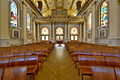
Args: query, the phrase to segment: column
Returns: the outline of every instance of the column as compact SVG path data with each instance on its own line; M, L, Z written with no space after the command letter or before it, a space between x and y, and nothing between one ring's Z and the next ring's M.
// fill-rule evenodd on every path
M37 35L36 33L37 37L37 42L40 42L40 24L38 24L37 27Z
M55 42L55 24L53 22L52 29L52 34L53 32L52 37L53 35L52 41Z
M68 42L68 23L69 22L65 23L65 37L64 42Z
M26 22L27 16L26 18L27 12L26 13L27 9L27 8L25 4L21 4L23 5L23 11L22 16L24 16L22 19L22 23L23 23L21 27L22 28L21 33L22 31L21 35L21 39L22 37L23 44L27 44L27 39L28 35L27 30L27 20Z
M118 0L112 0L108 1L111 2L108 4L113 6L109 6L109 41L108 45L115 46L120 46L120 6L117 1Z
M70 27L68 22L67 24L67 35L68 33L67 37L67 41L70 41Z
M87 39L86 28L87 23L85 19L83 26L84 30L83 28L84 31L83 32L84 37L83 38L83 42L86 42Z
M52 41L53 37L53 23L51 21L50 26L50 41Z
M32 39L33 41L31 42L35 43L36 41L36 29L37 23L36 25L35 21L33 21L33 25L32 29L33 27L32 31L32 35L33 35Z
M10 28L9 21L10 16L9 11L9 1L7 0L0 0L0 46L10 46L10 35L11 37L10 29L9 26Z
M82 42L82 34L83 36L82 31L82 23L80 23L79 26L79 42Z
M92 42L90 43L96 43L97 31L96 20L97 22L96 17L96 13L97 15L96 10L96 4L93 4L92 13ZM97 9L97 11L98 11L98 10Z

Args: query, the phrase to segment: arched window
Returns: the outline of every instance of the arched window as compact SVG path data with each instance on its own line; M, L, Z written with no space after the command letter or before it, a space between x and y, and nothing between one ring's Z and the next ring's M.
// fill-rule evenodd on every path
M41 31L42 41L48 41L49 39L49 30L46 26L45 28L42 28Z
M92 28L92 13L90 13L88 17L87 24L88 31L89 30L93 29Z
M56 30L56 40L58 41L59 40L63 40L64 38L64 31L62 27L57 27Z
M56 29L56 34L58 35L62 35L63 33L63 28L60 27Z
M31 29L31 18L29 13L27 13L27 30L30 31Z
M89 13L87 20L87 38L91 38L92 34L92 13Z
M18 25L18 7L16 2L12 0L10 2L10 12L11 16L10 19L10 23L12 27L17 27Z
M101 8L100 17L100 23L101 27L106 26L108 26L108 14L109 2L110 1L107 0L103 1L100 8Z
M71 39L72 40L78 40L78 29L76 27L72 27L70 31Z

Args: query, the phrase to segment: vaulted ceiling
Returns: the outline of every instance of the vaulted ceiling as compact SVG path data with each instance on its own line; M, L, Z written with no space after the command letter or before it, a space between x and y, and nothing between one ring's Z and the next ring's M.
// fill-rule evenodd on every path
M82 1L83 4L86 0L31 0L36 4L34 5L38 6L37 2L40 1L42 1L43 5L42 7L42 11L40 11L44 14L47 14L45 13L46 11L48 15L48 13L50 13L50 10L56 9L60 7L63 9L70 10L72 10L72 12L77 13L76 6L76 2L78 1ZM49 12L48 12L48 11L49 11Z
M89 0L32 0L33 2L36 6L37 8L38 6L38 2L41 1L42 3L42 11L39 11L42 13L43 17L41 18L36 19L36 22L41 23L50 23L48 22L58 23L56 22L61 23L61 22L64 23L62 22L68 23L66 22L73 23L79 23L84 21L84 19L79 18L79 16L76 17L77 13L78 15L77 8L77 4L75 4L79 1L83 2L81 4L81 6L84 5L85 2ZM60 16L56 15L58 16L53 15L52 11L53 12L59 10L57 9L62 9L62 12L65 11L67 12L67 15L63 16L64 15L58 15Z

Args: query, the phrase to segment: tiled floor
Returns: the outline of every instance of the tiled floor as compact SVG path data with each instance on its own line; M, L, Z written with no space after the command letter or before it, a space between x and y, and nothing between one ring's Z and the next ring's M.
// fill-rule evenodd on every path
M56 45L55 49L53 50L51 55L49 57L47 61L43 64L43 68L39 71L35 78L35 80L80 80L80 77L79 77L73 61L72 60L69 54L65 48L64 45L60 46Z

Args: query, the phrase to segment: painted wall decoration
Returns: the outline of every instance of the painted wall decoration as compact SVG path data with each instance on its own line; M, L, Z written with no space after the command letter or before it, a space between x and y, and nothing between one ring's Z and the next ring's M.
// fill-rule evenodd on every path
M11 0L10 3L10 12L11 14L10 23L12 27L17 27L18 23L18 8L16 2L15 2Z
M31 29L31 18L28 12L27 15L27 30L30 31Z
M101 22L100 20L101 26L101 27L109 25L108 24L108 10L109 2L110 1L106 0L102 3L101 8L101 16L100 14L101 18Z

